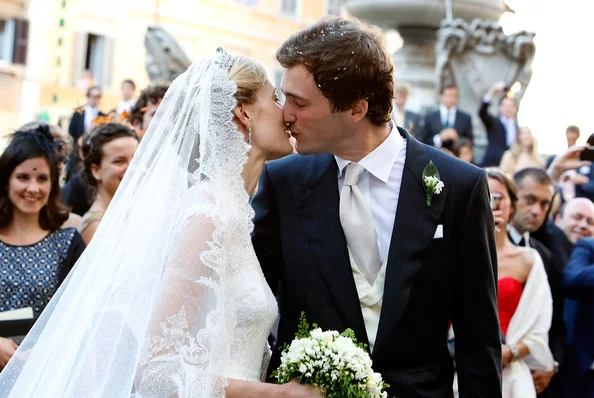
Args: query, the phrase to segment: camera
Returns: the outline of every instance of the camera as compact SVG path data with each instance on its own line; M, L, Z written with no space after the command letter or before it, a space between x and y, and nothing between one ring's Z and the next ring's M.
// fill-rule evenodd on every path
M588 146L590 147L586 147L580 154L580 160L589 161L594 161L594 146Z

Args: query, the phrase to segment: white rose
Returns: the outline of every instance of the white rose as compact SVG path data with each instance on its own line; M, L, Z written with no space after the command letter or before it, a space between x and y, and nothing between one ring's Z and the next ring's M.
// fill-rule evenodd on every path
M322 328L316 328L310 332L311 337L317 340L322 341L323 339L323 334L324 334L321 329Z

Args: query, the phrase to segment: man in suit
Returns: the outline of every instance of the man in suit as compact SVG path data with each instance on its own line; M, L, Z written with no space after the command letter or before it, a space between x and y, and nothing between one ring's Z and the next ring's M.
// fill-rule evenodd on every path
M564 397L587 398L594 397L594 238L585 238L577 242L564 272L563 284L567 298L565 306L565 318L568 334L567 338L568 346L566 362L566 368L563 372L564 378Z
M392 122L397 126L406 129L411 135L415 136L415 129L419 131L419 115L416 113L406 109L406 102L410 92L410 85L406 83L400 83L395 85L395 93L393 103L394 106L392 114Z
M516 118L518 110L518 106L516 100L505 95L501 99L499 105L499 114L497 117L490 114L488 110L493 97L497 94L504 94L509 90L506 86L504 82L499 82L492 86L484 97L479 111L479 115L486 129L488 141L487 151L483 160L482 167L499 166L504 152L509 149L515 140L519 129Z
M557 257L541 242L533 238L531 234L537 231L545 222L553 198L554 188L551 180L546 171L536 168L528 168L515 173L514 178L518 191L518 200L509 233L510 238L514 244L526 247L531 247L537 250L544 264L553 300L553 315L549 337L549 346L556 362L554 371L543 371L533 372L535 386L542 386L546 389L553 379L564 359L566 331L563 322L563 307L562 276L565 263ZM546 396L551 392L546 390Z
M93 120L98 116L105 116L99 109L102 94L101 89L97 86L93 86L88 89L86 94L87 102L85 106L73 113L69 127L69 134L72 136L73 140L77 140L81 136L86 133L90 133L93 128Z
M439 148L443 147L447 149L451 150L454 144L461 136L473 141L472 124L472 120L470 115L457 109L457 104L459 95L457 87L452 84L446 84L440 88L440 104L438 109L427 113L424 119L422 141L427 144Z
M277 59L286 70L282 86L286 99L282 116L296 139L297 154L266 164L253 203L256 214L253 241L261 266L272 289L280 296L280 319L278 339L268 371L278 368L282 346L293 341L301 312L326 331L352 329L359 340L367 344L375 368L391 386L388 395L402 397L451 397L454 369L447 345L447 330L451 319L457 335L455 355L461 397L501 397L501 352L496 289L497 272L493 220L489 206L488 185L483 171L421 143L390 122L393 93L393 61L383 45L379 29L337 17L328 17L289 38L277 52ZM436 167L444 188L426 194L423 173L431 161Z

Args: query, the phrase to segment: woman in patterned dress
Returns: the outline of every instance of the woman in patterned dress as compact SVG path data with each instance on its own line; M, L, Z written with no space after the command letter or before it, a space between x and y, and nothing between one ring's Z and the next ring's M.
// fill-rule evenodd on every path
M73 228L59 228L68 219L69 211L62 203L60 197L59 179L54 141L48 127L44 125L14 133L7 148L0 157L0 312L23 309L32 314L33 318L0 322L0 369L4 367L15 351L19 342L39 316L82 252L85 246L79 233Z

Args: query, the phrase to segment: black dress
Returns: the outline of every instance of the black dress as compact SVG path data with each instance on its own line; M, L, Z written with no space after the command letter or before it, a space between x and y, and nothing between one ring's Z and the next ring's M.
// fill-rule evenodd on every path
M49 302L76 262L84 249L85 245L80 234L73 227L50 232L45 238L34 244L23 246L16 246L0 241L0 312L30 307L33 309L34 320L0 321L0 336L6 337L26 334Z

